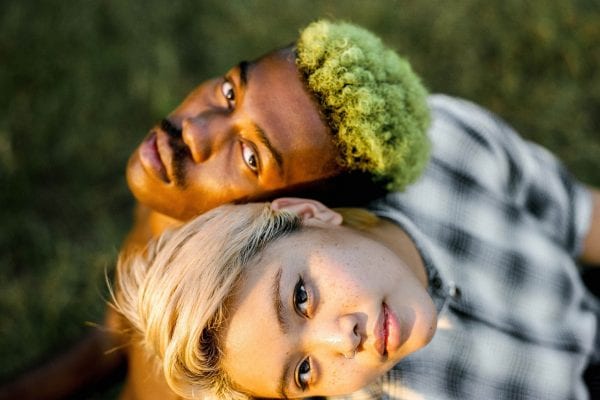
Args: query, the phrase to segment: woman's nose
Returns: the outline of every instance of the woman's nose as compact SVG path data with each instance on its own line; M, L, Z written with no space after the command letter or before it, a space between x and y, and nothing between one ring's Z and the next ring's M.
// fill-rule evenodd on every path
M361 336L358 327L358 320L354 315L350 314L332 320L328 323L313 321L317 324L312 332L312 341L314 346L319 347L343 356L347 358L353 358L361 342Z
M219 126L216 116L204 115L198 116L186 118L182 120L182 139L189 148L194 162L200 163L209 158L212 154L226 138L227 130Z

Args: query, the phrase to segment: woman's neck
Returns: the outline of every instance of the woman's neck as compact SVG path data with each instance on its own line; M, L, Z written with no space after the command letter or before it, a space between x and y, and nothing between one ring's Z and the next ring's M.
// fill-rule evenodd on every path
M409 268L413 271L421 283L426 287L428 286L428 279L424 263L420 254L412 238L400 227L396 224L386 219L380 218L376 224L362 231L366 236L386 246L405 262Z

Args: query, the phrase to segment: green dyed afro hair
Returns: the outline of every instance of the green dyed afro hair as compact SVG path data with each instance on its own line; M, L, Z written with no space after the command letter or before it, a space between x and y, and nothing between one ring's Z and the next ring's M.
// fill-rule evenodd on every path
M363 28L347 23L323 20L312 23L302 30L296 45L296 64L306 84L319 103L325 120L336 137L340 153L337 163L351 171L361 171L369 173L389 191L401 190L420 176L429 157L429 143L426 133L429 121L429 112L426 102L427 92L407 61L385 46L378 37Z

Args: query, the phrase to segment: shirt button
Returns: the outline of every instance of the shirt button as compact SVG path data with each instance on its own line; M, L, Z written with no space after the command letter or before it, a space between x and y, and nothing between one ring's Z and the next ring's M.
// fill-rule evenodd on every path
M462 294L460 289L454 282L450 282L448 286L449 286L449 288L448 292L449 296L456 300L460 299L461 295Z

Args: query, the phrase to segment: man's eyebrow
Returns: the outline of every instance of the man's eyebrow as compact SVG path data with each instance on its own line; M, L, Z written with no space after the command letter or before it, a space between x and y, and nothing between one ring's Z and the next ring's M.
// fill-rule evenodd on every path
M288 324L285 317L283 304L281 300L281 289L282 268L279 268L273 279L272 288L272 299L280 330L285 335L288 331ZM278 392L282 399L289 399L285 391L289 384L288 380L289 374L288 372L291 364L291 357L288 356L283 366L281 375L279 379L279 383Z
M268 136L265 131L262 127L255 123L254 126L254 130L258 137L260 141L267 149L275 161L276 165L278 169L279 175L283 175L283 157L281 153L271 142ZM241 61L238 65L240 86L244 89L247 87L248 83L249 75L249 71L252 63L245 61Z
M247 81L248 71L250 64L248 61L242 61L238 64L239 72L240 85L243 87L247 86Z
M273 146L265 132L258 124L254 124L255 131L261 143L265 146L272 157L275 161L276 166L278 170L279 175L282 176L283 174L283 157L280 151Z

